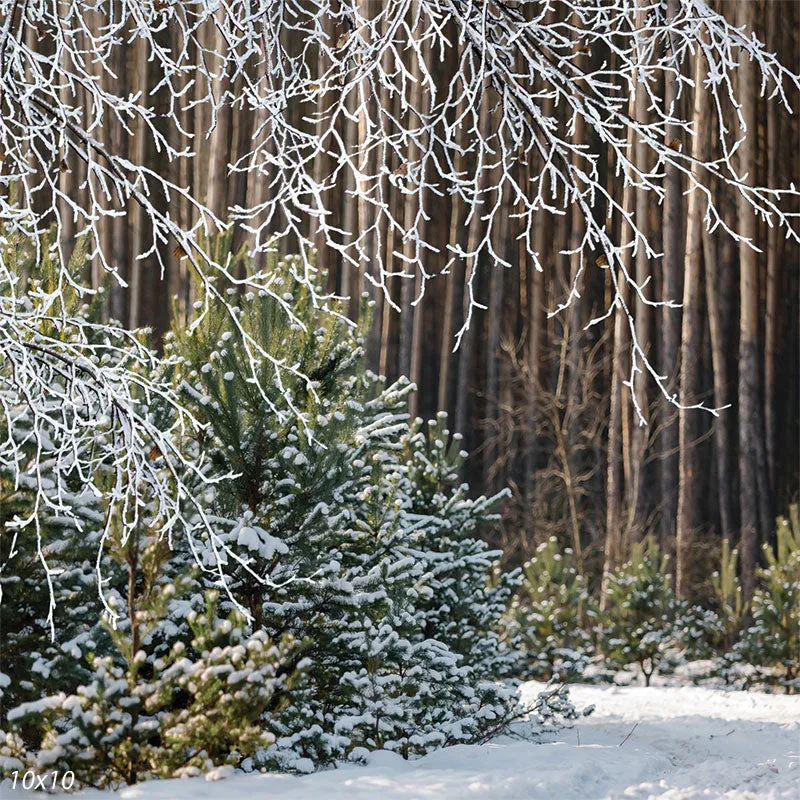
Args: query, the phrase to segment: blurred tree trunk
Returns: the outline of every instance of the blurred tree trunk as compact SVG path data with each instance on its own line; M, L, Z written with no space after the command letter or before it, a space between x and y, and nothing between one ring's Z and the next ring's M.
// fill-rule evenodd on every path
M487 441L484 443L483 464L484 481L487 493L493 493L497 482L496 467L498 456L500 383L500 373L499 364L501 356L500 347L504 305L503 301L505 269L501 264L494 263L490 265L486 344L487 354L485 361L485 391L486 407L484 418ZM503 198L501 202L504 210L499 221L492 231L493 246L500 254L505 255L505 244L509 230L508 217L512 210Z
M378 171L378 154L375 147L366 148L371 142L370 120L364 109L375 103L381 103L385 98L375 96L369 78L365 77L360 81L358 102L362 105L358 115L359 171L363 177L358 190L358 234L361 238L361 268L364 272L363 285L371 303L371 318L367 334L366 349L367 368L375 372L379 371L381 352L381 338L384 297L383 289L378 285L380 277L377 257L379 253L376 210L371 200L375 198L374 186ZM361 13L364 18L378 10L369 0L360 0ZM369 30L365 27L353 35L368 36ZM366 278L368 273L374 280Z
M766 455L770 485L775 486L777 472L775 450L777 429L776 419L777 356L779 337L779 311L782 280L781 236L777 226L773 225L768 227L766 254L767 264L764 375L764 414ZM778 161L781 151L780 122L776 107L773 103L767 103L767 128L766 157L767 165L766 186L780 186L778 175ZM778 32L779 18L775 10L766 9L766 44L773 51L778 51Z
M352 170L347 169L345 173L345 183L343 187L342 210L342 226L344 233L344 244L351 244L358 236L357 230L359 219L358 209L359 205L353 194L357 189ZM360 301L359 281L361 277L356 267L350 263L343 260L341 279L341 295L348 298L348 315L353 321L358 320ZM342 123L345 127L343 138L348 154L355 158L353 154L359 140L359 126L346 117ZM354 110L354 100L348 97L348 111L352 114ZM348 251L352 253L352 247Z
M763 448L763 420L760 402L759 375L759 308L758 253L744 241L739 244L740 276L740 330L739 353L739 455L741 527L740 548L743 593L748 600L753 594L760 536L766 533L761 527L762 508L769 500L761 492L764 476L760 475L761 461L759 450ZM739 60L739 97L742 104L742 113L748 136L742 141L739 151L738 171L748 185L753 185L756 171L755 140L757 128L757 115L756 111L758 88L754 65L744 53ZM738 234L755 245L757 229L755 215L746 200L738 195ZM737 24L746 26L748 32L752 32L756 24L757 4L745 1L739 3Z
M460 342L456 393L455 430L463 433L466 440L469 434L470 408L475 332L478 322L473 314L470 326L464 333ZM477 249L484 233L483 208L488 201L488 193L491 183L491 171L483 167L478 180L478 196L482 205L471 210L472 214L469 225L467 246L466 251L471 254L467 259L465 279L463 285L463 320L467 319L470 309L471 300L469 292L470 280L479 268L479 259L474 253ZM490 128L490 103L489 90L485 86L481 102L479 117L479 126L484 142L488 139Z
M604 545L603 580L601 594L601 605L605 607L608 578L625 558L625 547L622 524L625 501L624 428L626 423L623 405L631 401L623 396L623 382L629 379L625 371L629 369L631 341L627 314L621 303L629 307L629 288L620 268L617 277L621 298L617 302L614 318L614 330L611 374L606 481L606 537ZM620 233L620 244L623 256L627 261L626 270L630 275L630 244L632 236L629 226L624 225ZM623 207L628 214L633 211L635 193L632 185L628 184L623 188ZM628 131L628 149L634 148L633 133ZM618 268L615 264L608 264L609 270ZM635 113L632 101L630 112Z
M539 260L541 269L536 268L532 259L528 259L528 291L527 322L528 345L527 350L528 391L525 430L527 434L527 440L525 444L525 472L526 476L525 495L531 505L534 501L537 460L538 417L537 403L541 385L543 341L546 327L545 312L545 282L544 266L553 260L552 255L554 244L552 223L541 214L534 222L533 240L533 248ZM553 99L547 98L543 105L543 114L548 117L553 115ZM529 158L537 158L532 153ZM533 524L529 533L533 534Z
M138 203L133 203L131 211L131 230L130 234L131 260L128 307L128 326L135 328L142 324L143 263L138 257L148 248L146 228L146 217L144 211ZM148 61L145 41L139 38L134 49L135 77L136 89L146 94L150 93ZM144 121L137 119L134 123L133 156L137 164L143 164L147 151L147 138Z
M711 348L714 395L714 406L720 408L729 404L727 350L729 345L727 332L729 323L723 310L729 307L729 299L721 300L720 295L728 291L719 266L715 239L706 229L702 230L705 286ZM733 544L734 527L733 478L731 467L731 445L728 421L728 412L724 411L714 422L713 439L717 471L717 492L722 536Z
M335 164L330 148L329 138L325 135L330 122L326 110L334 101L333 93L320 91L317 95L316 108L316 122L317 150L314 160L313 174L316 181L322 185L321 196L321 208L329 212L325 219L327 225L338 225L338 203L334 202L335 194L329 183ZM339 282L337 272L338 261L336 251L327 245L327 238L321 227L321 219L313 216L310 221L311 227L311 237L317 252L317 266L327 277L327 290L334 292ZM324 14L320 20L321 35L326 37L328 47L336 47L337 33L335 20L328 14ZM317 70L317 80L323 85L322 76L331 68L331 62L323 47L318 47Z
M701 192L693 191L688 200L682 323L679 401L682 406L690 406L698 401L698 375L700 354L701 326L700 308L701 298L702 239L704 221L705 199ZM690 588L690 570L692 538L697 524L697 499L695 467L698 430L697 410L682 408L679 412L679 483L676 540L676 591L679 597L685 598ZM707 150L706 143L711 120L709 97L703 83L706 76L704 56L699 48L695 57L693 129L696 133L692 145L692 156L695 161L705 160ZM692 174L702 180L699 167L693 165Z
M565 342L567 351L565 368L568 372L566 398L563 414L564 442L563 447L565 451L563 457L566 487L568 496L572 534L572 544L578 563L582 569L583 556L576 493L573 489L572 478L579 473L578 452L580 432L579 428L580 420L578 409L581 401L581 386L584 376L580 374L581 358L584 299L576 294L567 313ZM583 261L586 257L583 242L586 228L584 220L577 207L573 205L571 227L570 250L575 251L570 257L568 292L582 290L577 284ZM582 116L576 120L573 141L578 146L586 145L586 125ZM576 59L577 68L582 71L586 68L585 57L579 55ZM572 161L580 169L582 157L573 152ZM585 270L581 281L586 282L587 276Z
M453 415L455 405L453 401L453 378L458 372L457 363L460 359L460 351L453 353L454 337L462 321L460 311L463 285L465 277L465 266L464 259L452 253L446 254L452 261L446 280L446 287L440 351L439 356L438 408ZM464 200L458 192L452 196L448 241L451 248L455 248L464 226L466 211ZM454 170L458 173L462 173L466 167L464 152L466 148L466 129L463 125L458 128L457 139L459 147L454 159ZM463 105L459 105L458 110L459 115L464 112ZM462 432L456 426L455 431Z
M422 281L419 267L413 263L418 257L423 263L422 269L428 266L429 251L419 250L418 241L427 241L427 227L424 221L419 221L419 236L407 235L403 243L404 260L401 265L404 272L413 271L413 277L405 278L402 283L399 367L400 372L409 376L410 380L419 388L410 399L409 412L412 418L417 416L419 405L419 394L424 389L421 385L422 329L424 306L421 301L414 304L422 291ZM403 226L406 231L413 230L419 211L425 206L424 189L406 194L403 206ZM413 82L411 90L411 104L413 108L423 110L423 66L416 54L412 51L410 69ZM424 185L424 165L419 163L421 153L417 138L412 138L407 149L407 167L410 173L418 169L419 181ZM410 117L408 125L412 128L417 124L420 128L418 137L425 138L424 122Z
M635 417L631 421L628 496L628 519L626 527L626 539L630 542L633 536L639 537L643 534L646 515L644 483L645 460L650 428ZM652 310L639 294L635 292L635 309L636 335L641 348L648 360L653 355L650 342L651 338ZM650 192L638 186L635 190L635 217L637 226L650 240L653 233L649 225ZM651 266L646 250L640 243L635 256L635 274L637 283L641 288L651 276ZM636 383L636 399L641 415L649 422L650 413L647 392L648 381L644 367L640 364L644 373ZM634 116L639 123L646 123L650 117L648 107L649 99L642 84L636 92ZM649 170L650 148L641 139L635 142L634 156L637 169L645 175ZM637 16L637 25L645 26L644 11L640 10ZM649 286L642 291L651 294Z
M230 162L232 117L231 102L222 102L231 91L231 81L226 67L217 60L219 73L215 78L213 85L214 98L216 105L216 123L211 135L207 178L208 182L207 207L223 222L227 220L228 172L228 166ZM214 49L221 54L227 51L227 43L219 28L215 28L212 40ZM224 18L225 10L222 6L218 12L221 22Z
M681 295L681 276L683 252L683 201L681 175L677 168L667 165L664 180L665 196L663 206L663 247L661 299L678 301ZM660 439L660 485L662 510L661 527L661 542L664 549L670 548L676 531L678 474L678 426L675 419L674 408L664 403L665 415L664 425ZM661 348L659 368L662 374L672 376L668 386L674 389L678 366L681 318L679 309L665 306L661 308ZM668 113L677 103L677 77L665 74L664 85L665 98L664 107ZM679 9L679 0L668 0L668 15L673 18ZM668 141L674 141L679 135L679 129L672 125L667 132Z
M143 262L142 286L140 312L140 324L148 326L152 331L153 344L160 349L165 332L169 331L171 311L170 292L170 268L173 262L170 243L166 242L157 242L154 246L153 250ZM170 126L168 119L170 104L169 89L165 84L153 93L148 82L148 89L151 93L153 107L156 114L156 123L165 137L169 136ZM152 143L152 139L148 139L151 148L147 154L150 167L158 174L165 175L169 174L170 164L164 148L157 152ZM169 201L164 193L153 191L151 201L163 215L167 213ZM162 30L156 34L158 44L166 48L170 47L169 30ZM150 247L150 232L143 231L146 249Z

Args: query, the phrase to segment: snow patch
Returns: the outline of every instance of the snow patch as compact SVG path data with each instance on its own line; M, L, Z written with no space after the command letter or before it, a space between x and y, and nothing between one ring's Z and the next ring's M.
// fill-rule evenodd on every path
M358 753L367 766L349 765L300 777L280 774L234 774L231 770L215 770L211 777L145 783L112 793L86 791L82 796L106 800L235 800L244 796L256 800L306 800L315 797L337 800L460 800L467 798L521 800L796 800L800 797L800 696L772 695L696 687L632 687L580 685L571 690L576 707L596 705L595 713L569 728L535 741L506 736L482 745L457 745L408 762L392 752ZM533 700L543 686L531 681L520 688L524 699ZM525 733L523 722L517 732Z

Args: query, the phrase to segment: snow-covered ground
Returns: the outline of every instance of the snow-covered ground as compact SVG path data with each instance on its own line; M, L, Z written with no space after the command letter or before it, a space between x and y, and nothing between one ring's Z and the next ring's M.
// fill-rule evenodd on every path
M137 800L232 800L242 798L257 800L359 800L364 797L385 800L425 800L503 798L510 800L763 800L800 800L800 696L769 695L691 687L611 687L577 686L571 694L579 708L595 704L595 713L540 744L508 736L483 746L456 746L410 762L388 753L375 753L366 767L352 766L301 777L274 774L238 776L215 782L200 779L154 782L126 788L109 797ZM522 691L530 698L541 688L536 684L526 684ZM93 791L85 796L97 799Z

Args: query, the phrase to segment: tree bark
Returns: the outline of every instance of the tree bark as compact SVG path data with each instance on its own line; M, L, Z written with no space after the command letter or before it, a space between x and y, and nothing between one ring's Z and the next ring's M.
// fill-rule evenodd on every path
M318 208L321 217L311 217L311 237L317 252L316 265L326 276L328 290L334 292L338 284L336 251L327 245L327 237L323 229L323 217L325 225L336 224L337 210L334 203L335 193L328 183L335 164L330 148L330 143L325 133L330 123L326 110L333 101L332 92L318 92L316 108L316 132L318 149L315 155L313 171L315 180L324 187L321 191L320 204ZM321 17L321 34L327 37L328 47L335 45L337 35L335 20L327 13ZM330 61L323 48L318 47L317 78L321 84L324 74L330 67ZM322 214L323 210L329 213Z
M375 194L375 184L379 179L377 150L370 146L372 137L367 107L383 99L375 96L368 77L364 77L360 84L358 101L360 105L358 116L359 168L361 179L358 189L357 211L358 217L358 233L361 237L361 268L364 272L363 287L371 303L371 317L366 340L366 367L373 372L379 371L384 293L380 285L378 261L379 247L376 211L372 200ZM362 16L366 17L377 10L369 0L361 0ZM368 36L369 32L366 26L353 35ZM373 279L367 278L367 272Z
M777 468L775 455L777 430L776 419L777 356L779 337L779 315L782 260L780 256L781 240L777 226L773 225L768 228L766 255L767 265L764 378L764 414L766 455L770 485L775 486ZM775 104L769 103L767 107L767 139L766 148L767 170L767 185L772 187L779 186L777 163L780 153L780 121ZM766 18L766 45L774 52L778 52L778 14L767 9Z
M646 515L644 481L646 453L650 429L637 418L632 420L630 440L630 483L628 487L628 506L627 539L643 536ZM651 357L650 346L652 314L651 308L637 293L635 297L635 319L637 340L647 359ZM635 191L636 225L651 239L652 233L649 224L650 191L638 186ZM650 276L651 267L645 248L640 244L635 257L635 272L638 285L643 286ZM649 404L647 396L647 382L643 374L636 383L636 400L644 420L649 420ZM642 85L637 92L634 114L637 122L646 123L648 119L648 97ZM638 170L647 174L650 149L640 138L635 145L635 162ZM637 25L645 26L644 12L640 11L637 17Z
M681 295L681 274L683 250L683 204L681 175L676 167L667 166L664 181L665 195L663 207L663 249L661 299L678 301ZM678 431L673 406L665 404L665 418L660 440L660 484L662 511L661 524L661 536L662 548L670 547L676 532L678 475ZM676 375L680 344L681 310L664 306L661 311L661 335L660 372L666 375ZM665 109L668 114L677 101L677 78L665 74ZM678 0L668 0L668 13L671 19L677 13L679 5ZM669 142L678 137L679 129L671 125L666 134ZM676 382L672 379L670 389L674 388Z
M625 553L622 525L624 505L625 472L624 465L624 433L625 417L622 406L626 401L622 394L623 382L628 379L624 372L629 366L631 341L626 313L618 301L615 313L609 408L609 421L606 478L606 529L601 596L601 607L605 609L608 580L613 571L622 563ZM630 275L630 258L628 246L632 235L628 226L623 223L620 235L620 244L624 258L628 260L626 267ZM629 304L629 288L620 269L617 279L622 303ZM632 185L626 185L623 190L623 207L628 211L633 210L634 192ZM633 146L633 133L629 129L628 136L629 151ZM616 264L609 264L608 269L616 269Z
M473 313L470 326L465 332L460 342L456 396L455 430L464 434L466 440L468 432L473 351L477 321ZM469 281L478 268L479 258L473 253L477 250L483 234L484 222L481 218L483 210L479 207L472 210L468 233L467 252L471 254L467 259L466 274L463 289L463 318L465 321L470 310ZM482 141L486 141L489 137L490 124L488 88L484 88L479 115L479 126ZM486 197L491 184L491 173L484 165L478 179L478 196L482 204L486 204Z
M692 191L688 200L686 246L684 262L684 280L679 401L682 406L696 404L698 392L698 376L701 330L700 304L704 199L700 191ZM685 598L689 592L691 580L691 550L692 538L697 524L696 459L695 445L697 437L697 410L681 409L679 413L679 482L676 539L676 591L679 598ZM693 118L695 135L692 146L692 155L695 162L706 159L706 144L710 122L710 106L707 92L702 84L706 76L704 56L698 48L695 60L695 89ZM691 173L701 180L700 168L694 165Z
M504 278L505 268L499 264L492 264L490 268L485 367L485 419L487 440L484 444L483 473L486 491L493 494L497 482L496 465L498 454L497 440L499 433L498 423L499 391L499 367L503 306ZM503 252L508 230L508 214L504 211L497 226L493 232L493 246ZM504 204L503 209L511 210Z
M228 166L230 161L231 139L231 103L223 100L231 89L230 77L226 67L221 64L217 67L220 71L214 81L214 98L217 105L216 114L216 124L211 136L208 174L207 207L224 223L227 217L228 175ZM227 52L227 42L221 32L215 28L214 47L219 53ZM218 11L221 25L225 12L224 7Z
M760 530L760 504L767 502L767 498L759 496L759 445L759 434L763 427L759 385L759 345L758 341L759 313L758 255L744 240L739 246L740 278L739 402L739 455L741 527L740 534L741 575L743 594L747 600L753 596L759 541L764 532ZM757 128L756 101L758 89L754 65L747 55L742 54L739 67L739 94L747 134L739 149L739 173L749 186L753 184L756 165L755 151ZM738 232L743 238L755 244L756 230L756 217L741 193L738 197ZM752 32L756 21L757 5L746 0L738 5L738 24L746 26L748 32Z

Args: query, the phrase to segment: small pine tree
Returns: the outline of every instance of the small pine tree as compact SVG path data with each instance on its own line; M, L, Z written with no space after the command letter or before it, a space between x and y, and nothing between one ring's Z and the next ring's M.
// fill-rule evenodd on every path
M730 547L728 540L722 540L719 569L712 574L715 606L714 613L715 625L706 631L706 645L716 653L713 674L723 679L726 684L731 684L741 675L742 655L736 644L749 609L749 605L744 599L738 575L738 550Z
M634 663L639 665L647 686L669 647L675 643L675 598L670 586L670 576L668 572L668 556L662 555L656 541L651 537L644 541L633 545L630 560L609 577L607 589L607 611L601 639L604 654L615 664L622 666Z
M737 574L738 550L730 548L729 540L723 539L720 560L720 569L712 574L712 581L718 612L722 627L722 637L719 643L724 652L728 652L738 635L748 610L748 605L744 599L740 582Z
M751 663L778 669L778 684L785 687L787 692L797 692L800 688L800 516L797 505L792 505L788 517L778 517L775 549L767 543L762 547L767 566L758 572L759 585L754 594L752 602L752 624L735 650Z
M226 558L226 588L232 600L250 613L254 628L276 639L286 634L309 643L304 684L295 688L287 705L265 722L276 735L276 745L254 761L258 765L301 770L380 747L409 756L443 744L475 740L502 725L515 706L511 692L480 679L494 677L497 638L491 629L508 594L507 587L489 588L486 578L496 555L472 535L492 502L466 500L464 487L452 487L452 466L408 428L407 399L412 386L404 379L389 387L363 368L362 332L349 326L333 306L326 315L313 306L310 291L291 276L297 262L273 263L273 294L244 294L234 316L211 309L185 327L177 327L168 344L170 354L183 362L177 376L207 427L206 439L193 445L209 456L209 471L221 479L206 494L206 512L224 549L204 543L208 567ZM280 385L275 381L274 363L295 365L297 374L283 373ZM256 371L260 390L251 379Z
M519 582L519 570L502 572L497 568L503 551L493 550L478 536L481 527L500 518L492 511L508 492L504 491L492 497L468 498L469 486L459 479L466 454L461 448L461 435L449 432L446 412L441 412L425 426L418 418L400 441L404 449L405 473L395 492L403 495L404 516L410 529L421 533L407 547L426 562L424 578L414 605L419 637L434 638L444 643L482 678L518 676L519 655L507 642L501 641L499 623Z
M205 613L190 615L191 638L189 647L177 640L166 656L152 661L142 649L120 666L112 657L89 657L90 680L73 694L61 693L19 706L9 713L10 730L5 739L12 759L4 764L7 771L19 764L35 770L54 769L73 772L79 786L106 788L155 777L167 778L196 775L221 765L238 765L275 741L260 722L263 714L279 705L293 670L292 642L288 639L276 647L261 631L248 636L243 616L234 612L225 620L217 617L217 595L209 592ZM22 729L39 731L35 742L18 733Z
M83 656L88 652L99 652L109 644L99 623L102 607L98 594L96 559L106 509L97 486L87 481L78 464L87 462L94 443L90 438L68 442L73 455L71 464L40 457L39 445L54 451L62 434L59 427L34 418L27 402L14 387L11 358L0 363L0 441L15 444L12 458L0 457L0 693L0 726L5 726L8 710L58 690L73 691L89 674ZM42 241L41 261L36 265L34 244L11 235L2 239L2 259L10 273L27 282L26 309L50 303L60 275L53 259L51 236ZM99 301L89 304L67 285L62 290L60 311L87 324L83 332L99 357L107 361L120 358L109 336L92 328L99 315ZM49 373L51 400L42 408L55 419L66 412L63 400L67 378L56 368ZM41 322L40 333L53 342L72 343L76 334L72 328L59 326L55 320ZM68 269L75 275L86 265L87 243L83 238L71 255ZM0 278L0 301L18 301L18 287L3 274Z
M525 676L537 679L550 679L556 676L560 680L572 682L580 679L591 657L592 645L590 632L597 622L597 610L588 590L584 577L579 573L571 549L567 548L562 552L555 537L551 537L539 545L533 558L523 566L522 585L509 610L506 623L511 637L517 635L525 653Z

